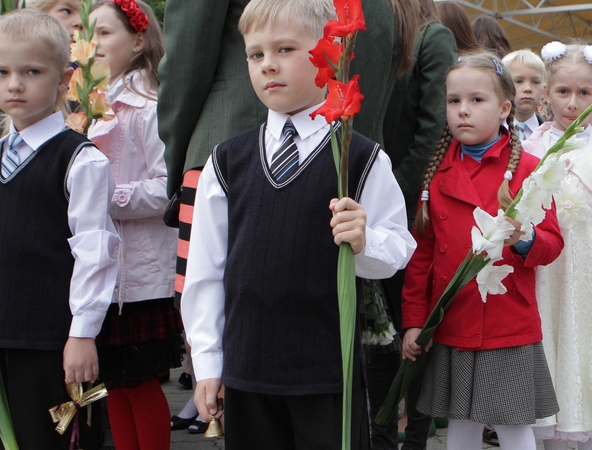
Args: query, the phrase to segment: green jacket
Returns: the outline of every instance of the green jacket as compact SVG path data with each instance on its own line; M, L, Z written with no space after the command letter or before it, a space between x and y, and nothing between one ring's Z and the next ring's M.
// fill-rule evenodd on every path
M266 120L267 110L257 97L251 85L247 65L243 39L237 28L239 18L249 0L166 0L164 29L166 53L159 67L160 86L158 107L159 135L166 145L165 154L168 176L167 190L169 197L180 187L184 171L203 167L214 146L232 137L255 128Z
M441 137L446 121L445 86L445 77L450 67L457 61L456 45L453 33L447 28L435 22L424 27L417 37L415 52L416 61L412 70L396 81L388 106L384 126L385 150L391 159L394 173L405 197L408 219L411 225L415 216L425 169Z
M386 99L390 98L395 82L401 54L401 44L398 39L398 24L391 5L391 0L372 0L362 2L367 31L358 31L354 57L350 67L350 75L360 74L359 84L361 92L364 96L360 112L354 117L353 122L354 129L384 147L383 124L388 103Z

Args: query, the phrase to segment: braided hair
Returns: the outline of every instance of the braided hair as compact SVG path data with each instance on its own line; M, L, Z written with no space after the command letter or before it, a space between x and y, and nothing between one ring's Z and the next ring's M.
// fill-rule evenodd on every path
M519 163L522 150L522 147L514 126L515 104L514 106L515 88L511 75L505 66L492 53L482 52L465 56L451 67L448 73L464 67L468 67L494 74L494 83L497 95L501 101L511 101L511 109L506 121L511 138L511 151L504 178L498 191L498 200L501 208L505 210L513 200L513 194L510 190L509 183ZM423 235L425 227L430 219L428 210L429 192L430 185L448 149L453 138L450 128L447 124L434 154L428 165L423 179L421 199L422 203L414 225L417 233Z

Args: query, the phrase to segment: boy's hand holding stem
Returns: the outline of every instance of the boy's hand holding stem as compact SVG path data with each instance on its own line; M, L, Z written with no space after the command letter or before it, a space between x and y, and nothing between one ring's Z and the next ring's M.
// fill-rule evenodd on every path
M344 197L339 200L335 198L330 201L329 209L333 212L333 217L330 224L333 229L334 242L338 245L344 242L348 242L351 245L354 255L362 252L365 246L366 214L363 206L348 197Z

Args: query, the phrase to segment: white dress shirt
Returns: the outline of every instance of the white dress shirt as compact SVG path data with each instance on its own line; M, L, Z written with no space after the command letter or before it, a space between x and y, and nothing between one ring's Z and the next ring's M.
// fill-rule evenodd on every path
M525 121L525 127L524 132L525 138L524 140L528 139L532 134L539 126L539 123L536 114L533 114L530 118ZM520 122L520 121L515 118L514 119L514 126Z
M222 335L225 321L224 312L225 294L223 284L228 242L228 205L227 198L217 179L210 157L207 162L200 177L196 195L185 284L181 302L181 310L187 338L192 350L193 362L197 381L209 378L221 378L223 366L222 359ZM390 159L381 149L368 175L360 200L367 216L365 249L355 256L356 275L364 278L377 279L389 278L398 270L405 267L417 245L408 230L404 197L393 174ZM291 119L298 133L294 140L298 148L300 164L315 149L329 131L329 126L321 115L312 120L309 116L319 105L292 116L269 111L265 136L266 156L269 163L274 152L281 144L283 127L286 120Z
M70 286L70 307L73 317L69 334L71 337L94 338L99 332L113 293L117 272L116 263L112 257L113 250L120 240L108 212L110 202L115 186L108 159L95 146L88 146L83 148L75 159L67 175L66 187L70 197L68 208L68 222L72 235L68 241L75 261ZM46 142L66 129L62 112L57 112L18 132L24 141L16 147L22 165L27 164L26 160ZM1 148L6 148L6 135L0 142ZM9 132L17 132L11 122Z

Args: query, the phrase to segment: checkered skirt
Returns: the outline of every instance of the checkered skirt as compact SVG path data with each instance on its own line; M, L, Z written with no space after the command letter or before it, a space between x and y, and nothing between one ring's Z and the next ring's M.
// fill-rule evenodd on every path
M477 351L459 351L452 347L435 343L428 356L422 390L417 409L434 417L448 417L454 419L469 420L485 424L504 425L532 424L537 419L555 414L559 409L543 349L542 343L516 347Z
M109 390L118 387L133 388L145 381L168 376L170 368L180 367L184 348L182 336L182 324L179 311L174 307L172 298L125 303L119 315L119 304L111 304L96 341L99 359L100 381L105 382Z

